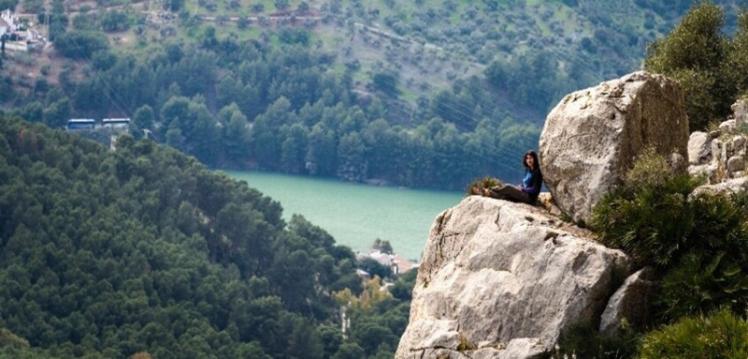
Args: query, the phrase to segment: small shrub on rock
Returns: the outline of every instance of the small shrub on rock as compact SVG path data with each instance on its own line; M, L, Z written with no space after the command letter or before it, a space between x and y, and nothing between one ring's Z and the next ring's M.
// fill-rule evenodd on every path
M737 310L745 309L748 298L748 280L741 270L743 266L727 253L723 251L712 257L696 251L691 251L683 256L674 267L667 272L663 278L661 294L657 302L662 319L667 320L695 313L703 313L722 305L729 306Z
M702 195L693 199L690 203L694 216L694 224L690 231L685 254L667 270L662 282L662 294L659 301L660 311L666 319L673 318L694 313L705 313L724 306L730 307L737 312L744 312L748 307L748 267L748 213L747 196L743 195L717 196Z
M485 177L483 178L477 179L472 182L467 186L466 191L466 195L483 195L485 189L489 189L495 186L501 186L503 183L499 180L495 178L489 177Z

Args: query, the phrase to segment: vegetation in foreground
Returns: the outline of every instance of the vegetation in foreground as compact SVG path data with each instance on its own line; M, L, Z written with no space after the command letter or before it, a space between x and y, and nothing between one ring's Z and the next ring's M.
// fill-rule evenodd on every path
M653 308L654 315L644 327L630 327L618 338L606 338L593 329L584 327L568 332L561 342L562 353L598 358L679 358L683 357L706 358L739 358L745 356L748 340L745 314L748 309L748 200L748 194L723 194L693 193L694 188L702 181L683 174L675 173L665 159L651 151L645 151L639 158L619 189L607 195L596 207L593 214L592 228L600 235L601 242L607 246L621 249L632 256L638 267L651 266L659 272L660 286Z
M654 331L644 338L640 355L641 359L680 358L690 357L695 358L714 358L737 359L748 357L748 321L733 313L728 310L721 310L707 316L699 315L684 317L673 324Z
M565 334L561 346L560 354L578 354L598 358L744 358L748 353L748 299L748 194L713 194L693 191L703 180L674 172L665 159L645 150L619 188L608 195L594 208L592 227L605 245L621 249L632 256L637 265L654 267L660 275L660 289L653 307L656 314L645 327L628 329L624 336L632 339L621 341L603 337L594 330L577 329ZM724 15L721 9L709 2L703 2L693 8L669 36L652 44L645 65L647 69L673 76L684 88L691 130L704 129L711 121L724 118L733 102L748 92L748 79L744 70L748 67L748 13L740 15L737 33L732 38L723 34Z

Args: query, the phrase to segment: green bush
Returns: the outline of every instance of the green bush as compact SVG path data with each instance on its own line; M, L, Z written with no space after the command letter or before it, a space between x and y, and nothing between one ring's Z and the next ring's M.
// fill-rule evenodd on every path
M632 256L637 266L651 265L657 267L663 276L661 293L657 302L658 319L666 321L685 315L708 312L727 305L739 312L748 309L748 278L744 275L748 270L748 194L729 195L691 194L700 180L673 173L665 160L651 151L645 151L627 175L622 185L603 199L593 210L592 228L599 233L601 242L608 246L621 249Z
M730 106L736 99L740 91L745 91L748 86L748 48L748 17L744 14L740 16L738 30L734 38L730 39L723 34L722 29L725 23L723 9L706 0L693 7L677 27L666 37L655 42L649 47L645 65L647 70L664 74L673 78L679 82L684 92L691 129L704 129L710 121L723 118L730 112Z
M694 218L687 197L699 182L686 175L676 175L664 159L651 150L647 150L640 156L620 187L609 194L594 208L590 226L599 233L601 241L607 246L621 249L632 256L639 265L653 264L659 267L666 267L684 245L688 234L693 226Z
M694 214L694 224L689 234L689 240L686 247L687 251L666 273L662 282L662 294L659 299L660 312L667 318L674 318L693 313L704 313L723 306L729 306L740 313L748 308L748 266L748 231L745 219L747 214L746 195L728 196L715 196L701 195L691 201L691 209Z
M657 303L661 314L661 319L671 319L690 314L707 312L712 309L725 305L738 309L745 309L748 298L748 278L744 275L741 263L736 261L734 257L722 250L715 256L710 256L703 252L691 251L682 257L676 265L666 273L662 281L662 291Z
M707 317L686 317L673 324L652 332L644 337L640 353L640 359L687 358L738 358L743 359L748 357L748 322L725 309L724 309Z
M76 59L90 59L95 52L108 49L108 43L106 37L97 32L83 31L72 31L58 36L55 42L55 48L59 51L66 57Z
M130 28L130 20L127 13L119 10L112 10L104 13L101 17L100 23L105 32L116 32L125 31Z

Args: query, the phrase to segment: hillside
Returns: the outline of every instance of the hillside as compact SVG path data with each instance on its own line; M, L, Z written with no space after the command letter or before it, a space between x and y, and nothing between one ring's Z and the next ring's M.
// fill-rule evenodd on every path
M370 75L382 71L393 71L399 74L404 92L427 96L429 90L449 88L454 81L481 74L489 65L488 79L496 88L484 85L486 92L497 92L502 105L515 117L539 121L555 101L564 93L598 83L604 79L622 75L639 67L648 44L670 31L690 5L689 1L670 2L654 1L487 1L425 0L408 2L380 1L338 1L322 2L321 10L331 13L339 27L352 22L357 26L336 38L334 43L343 48L351 61L359 64L362 72ZM735 1L722 1L729 14L727 31L735 27ZM380 53L378 57L369 54Z
M444 89L435 74L422 98L409 90L402 63L367 71L366 61L352 62L335 46L351 27L354 41L384 37L392 43L407 43L423 31L404 25L435 3L424 0L409 8L391 1L375 2L298 3L283 1L213 3L172 0L158 4L25 2L20 6L50 7L46 20L56 45L40 52L3 57L0 124L0 358L370 358L391 358L405 329L398 353L402 358L523 357L638 358L744 358L748 356L748 205L746 163L748 104L748 14L742 15L734 35L734 8L702 3L666 37L658 40L645 61L645 70L571 94L549 115L541 137L531 114L571 77L560 58L528 49L504 49L505 58L481 59L465 38L450 44L423 43L437 53L448 46L482 70L476 77L447 79ZM358 261L351 250L299 215L285 222L280 204L212 168L264 169L298 174L423 187L458 188L477 175L518 176L520 152L539 145L542 172L554 201L544 196L544 208L473 196L436 217L417 277L412 272L385 286L379 278L361 280L356 269L391 277L390 270L371 258ZM569 15L563 9L595 9L610 28L648 29L625 16L656 11L653 28L667 27L686 4L639 1L617 8L580 2L455 2L442 4L464 21L482 17L468 8L486 5L486 12L530 8L518 15L526 23L545 7L560 9L546 18L550 25ZM61 129L70 117L129 116L133 121L129 131L110 148ZM588 35L585 14L569 29ZM603 60L627 64L629 51ZM365 16L390 18L389 24L366 23ZM346 10L347 22L323 13ZM15 6L15 0L0 0L0 6ZM243 17L230 17L228 7Z
M240 1L176 0L165 3L114 1L78 2L23 0L16 8L28 13L26 19L47 19L40 27L55 44L39 52L6 54L0 85L0 100L4 110L57 128L73 117L129 117L135 120L134 136L150 129L158 140L193 155L211 167L264 170L417 187L460 189L471 179L489 174L516 182L521 171L515 160L536 143L540 124L547 110L563 93L639 67L647 44L670 29L688 7L687 1L668 7L657 1L607 2L480 2L436 1L398 2L312 1ZM734 28L736 8L733 2L725 2L727 32Z
M118 142L116 153L92 141L16 120L0 119L0 315L0 357L14 358L24 353L33 357L62 357L123 358L145 351L159 358L191 357L200 358L327 358L348 353L391 353L404 324L401 302L387 291L376 291L379 297L364 302L378 307L375 313L355 307L349 314L355 318L365 313L366 325L354 318L345 341L338 321L340 308L336 292L346 293L348 301L358 302L358 295L380 287L374 282L363 285L355 272L358 262L350 248L338 246L328 234L297 215L288 223L283 222L279 204L243 184L210 172L194 159L147 141L134 142L130 137ZM394 322L390 316L403 318Z
M392 74L399 80L397 88L386 95L400 98L389 105L403 108L397 115L403 117L411 115L419 97L430 98L436 92L450 88L456 80L482 75L488 66L495 65L488 79L505 88L493 89L484 84L486 91L517 89L513 84L522 85L520 91L502 92L498 97L512 116L539 121L551 104L562 94L638 68L648 44L669 31L690 6L690 1L671 2L636 0L614 2L576 1L493 1L421 0L412 2L319 0L306 2L298 1L183 0L170 3L171 13L162 11L158 4L147 1L100 1L95 3L80 1L66 3L66 12L75 27L96 28L95 16L107 15L107 20L116 18L111 12L128 19L129 25L109 25L111 40L121 52L147 53L148 49L160 46L163 41L196 41L207 27L216 27L218 36L225 35L241 40L265 39L277 44L278 29L286 27L303 28L312 32L309 40L317 46L336 55L335 72L351 67L355 85L361 91L372 91L376 74ZM735 27L738 2L733 0L718 1L728 12L726 31L731 32ZM41 8L39 0L22 0L18 9L33 15ZM502 79L498 73L508 74Z

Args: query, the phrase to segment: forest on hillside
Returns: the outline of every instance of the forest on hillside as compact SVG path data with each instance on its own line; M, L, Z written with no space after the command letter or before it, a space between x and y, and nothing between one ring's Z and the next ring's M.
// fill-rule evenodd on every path
M98 143L18 120L0 118L0 318L0 358L47 358L51 357L124 358L143 352L158 358L390 358L407 321L408 303L414 275L402 277L392 289L382 291L379 279L363 282L355 272L360 265L351 249L336 244L329 234L297 215L288 223L281 219L282 206L244 184L211 172L193 158L149 141L123 137L114 153ZM342 311L352 320L344 333L339 320Z
M683 0L666 7L662 2L638 0L626 5L570 1L542 3L520 1L498 2L415 1L418 6L385 1L322 1L318 2L268 1L252 4L240 1L172 1L159 8L149 2L99 1L95 5L61 1L6 0L0 5L30 12L45 21L55 49L40 54L6 55L0 73L0 100L2 111L60 128L68 118L131 117L134 121L133 135L137 138L148 128L157 140L193 155L212 168L253 169L427 188L460 189L473 178L491 174L514 182L522 172L517 159L535 145L544 114L564 93L638 68L647 44L672 26L691 3ZM319 22L274 20L278 13L293 16L318 16ZM735 27L734 2L725 2L728 32ZM405 39L375 38L376 31ZM440 74L429 74L427 69L439 69Z
M476 172L498 174L515 168L513 151L523 150L538 133L534 124L512 118L486 87L497 90L517 71L503 71L499 65L476 79L456 79L449 88L433 93L408 121L390 115L393 90L402 89L399 77L387 72L372 74L369 91L358 87L356 66L338 68L337 57L318 43L311 29L286 26L243 40L194 21L195 4L176 0L166 2L182 29L195 29L183 38L135 49L113 45L112 34L137 29L139 19L127 10L108 10L111 14L101 18L80 10L71 15L58 0L51 4L50 27L57 26L56 47L66 68L54 82L41 77L26 86L24 78L10 76L20 58L5 57L0 91L4 111L0 123L0 358L173 358L390 358L405 325L415 273L410 272L385 289L378 278L363 281L355 274L358 267L388 277L387 269L357 260L350 249L336 244L329 234L298 216L284 222L280 205L255 190L212 171L209 167L258 168L355 180L378 178L414 186L459 187ZM557 351L580 357L612 358L637 357L745 358L748 353L748 279L748 196L693 195L700 180L673 172L664 158L643 156L621 186L602 201L590 226L606 245L627 251L638 264L652 266L662 280L650 325L608 339L589 326L565 333ZM748 14L734 19L729 9L705 3L694 9L670 34L651 45L644 67L676 78L684 88L692 128L701 128L726 115L728 106L748 91ZM134 118L133 136L121 136L114 150L58 129L69 116L130 115ZM688 2L665 8L662 2L641 0L635 6L677 18ZM159 143L139 138L145 129L151 129ZM269 12L292 4L266 1ZM587 7L580 1L562 1L564 8ZM664 16L655 19L656 29L668 27ZM16 0L1 0L0 7L16 6ZM342 313L352 320L343 326Z

